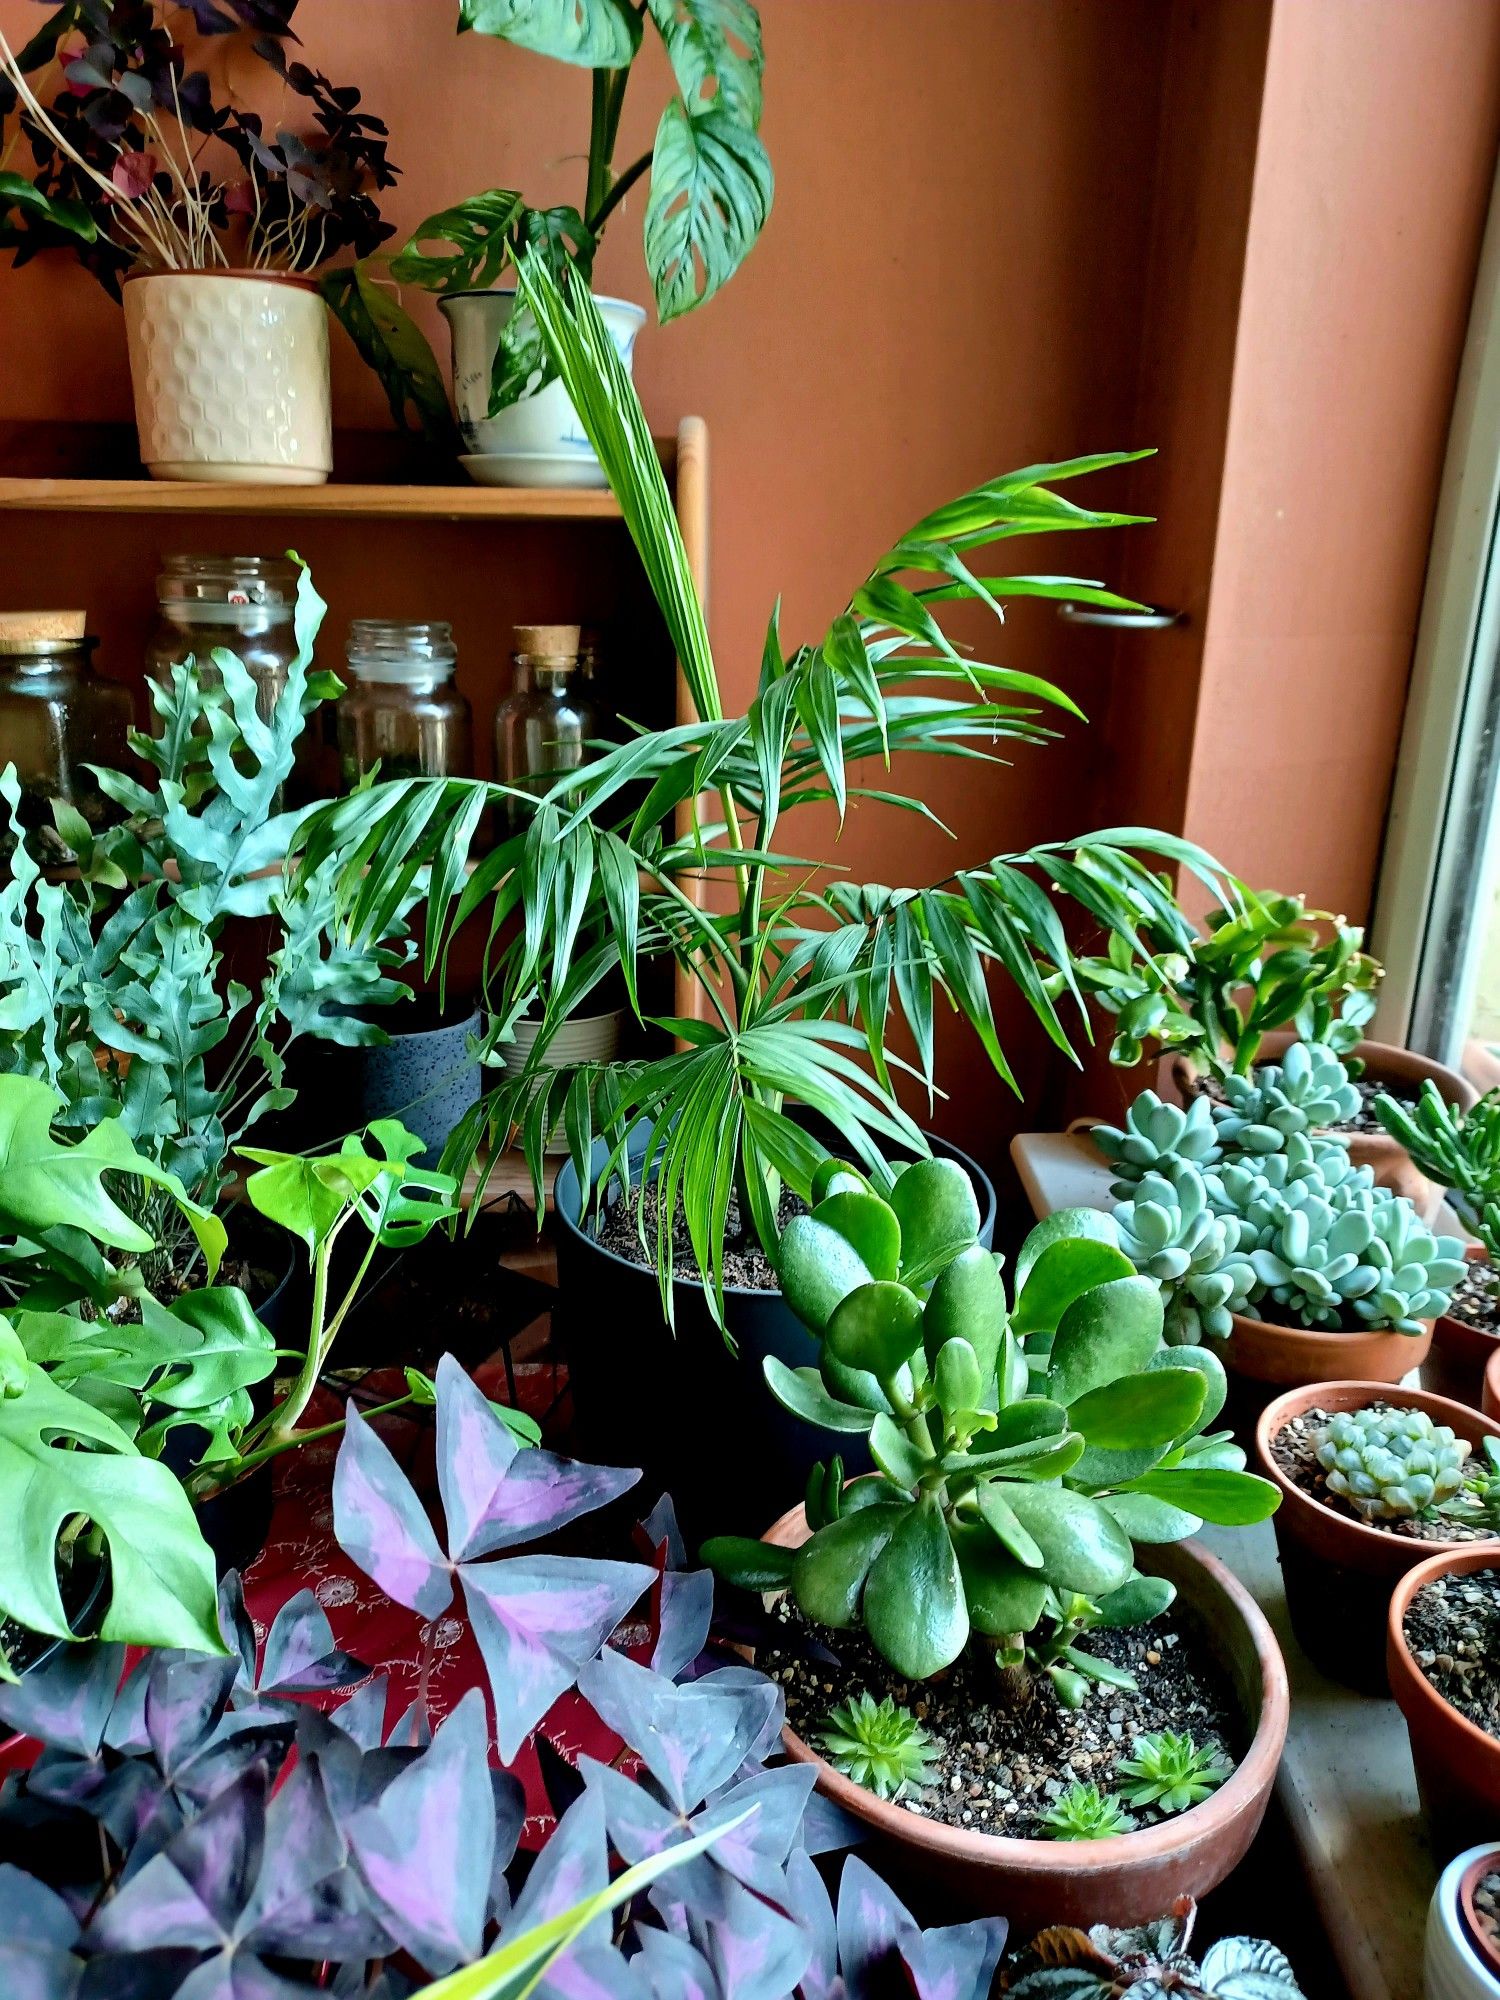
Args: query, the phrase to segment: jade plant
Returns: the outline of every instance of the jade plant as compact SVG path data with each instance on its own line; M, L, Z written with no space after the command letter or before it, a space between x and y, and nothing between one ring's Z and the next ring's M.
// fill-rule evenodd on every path
M1104 955L1080 960L1075 971L1084 988L1117 1022L1110 1058L1119 1065L1134 1066L1153 1048L1181 1053L1205 1075L1222 1080L1251 1073L1267 1032L1293 1025L1301 1039L1328 1044L1339 1056L1352 1058L1363 1028L1372 1016L1382 967L1362 949L1363 931L1328 912L1308 908L1302 897L1243 891L1234 901L1210 912L1204 931L1183 940L1176 930L1157 930L1148 919L1147 934L1158 950L1142 959L1113 939Z
M834 1769L884 1799L896 1799L909 1789L920 1790L931 1781L935 1749L931 1738L909 1709L888 1695L877 1702L868 1690L831 1708L816 1741L824 1756Z
M1330 1050L1292 1045L1284 1064L1243 1085L1239 1099L1180 1111L1147 1090L1131 1104L1122 1127L1095 1126L1091 1136L1118 1176L1111 1184L1121 1241L1136 1268L1160 1286L1170 1343L1228 1338L1234 1314L1262 1309L1294 1326L1419 1332L1443 1309L1465 1270L1460 1241L1433 1234L1407 1199L1375 1184L1371 1168L1353 1166L1346 1146L1322 1131L1322 1115L1344 1101L1345 1071Z
M994 1662L996 1699L1016 1698L1043 1682L1069 1707L1083 1703L1093 1682L1133 1687L1132 1675L1090 1645L1091 1634L1156 1618L1173 1602L1173 1585L1137 1567L1135 1541L1175 1541L1207 1520L1241 1524L1265 1518L1276 1506L1275 1488L1250 1473L1228 1435L1207 1430L1225 1401L1224 1371L1207 1350L1165 1347L1159 1288L1133 1271L1109 1218L1093 1210L1060 1211L1031 1231L1018 1256L1011 1305L994 1256L977 1242L978 1213L969 1179L955 1163L928 1159L903 1168L884 1199L859 1175L834 1164L818 1172L813 1210L787 1223L776 1268L788 1303L819 1341L819 1366L795 1370L768 1356L765 1379L785 1408L819 1428L865 1438L877 1473L848 1483L809 1481L808 1540L796 1551L730 1537L710 1541L703 1553L721 1575L754 1588L787 1587L800 1614L818 1627L858 1628L904 1679L923 1680L947 1668L970 1646Z
M820 639L789 649L773 615L755 695L744 713L727 712L702 610L660 463L639 401L585 288L559 289L544 261L522 253L522 289L616 494L681 664L691 718L607 749L540 798L514 794L523 826L464 873L481 817L506 789L462 778L385 784L314 813L301 832L304 867L341 853L339 903L350 943L384 934L417 870L428 868L426 966L443 963L458 925L489 908L487 1056L500 1080L450 1142L442 1166L455 1175L514 1135L542 1194L548 1141L561 1116L580 1183L597 1203L656 1179L663 1195L651 1246L669 1315L683 1221L690 1261L722 1314L723 1247L735 1228L775 1258L781 1189L806 1196L823 1150L798 1118L809 1110L838 1128L870 1176L888 1185L882 1151L926 1153L929 1145L897 1094L899 1033L909 1029L921 1083L935 1095L935 1020L949 1002L962 1013L1000 1077L1015 1086L989 985L1008 981L1065 1056L1089 1026L1065 934L1069 908L1143 951L1142 925L1187 939L1192 930L1143 854L1199 871L1222 895L1231 887L1202 852L1173 836L1127 827L995 855L922 888L828 879L783 846L783 822L797 807L831 800L840 817L854 800L933 817L920 791L877 770L909 750L987 762L1008 741L1041 742L1048 712L1076 714L1072 698L1048 681L962 650L942 622L954 603L1000 612L1011 599L1123 602L1101 586L1048 574L985 575L985 551L1033 531L1108 527L1136 518L1072 502L1058 486L1124 463L1135 454L1104 454L1002 474L928 514L876 562ZM609 1063L557 1064L557 1032L603 980L619 971L632 1006L658 1030L653 1053ZM693 1018L653 1015L645 996L671 973L693 993ZM539 1024L528 1055L502 1069L517 1021L530 1011Z
M1042 1817L1041 1825L1052 1838L1068 1841L1087 1841L1112 1837L1131 1831L1136 1823L1125 1810L1118 1794L1101 1790L1096 1783L1089 1781L1069 1784Z
M771 163L760 136L764 60L761 21L753 0L579 0L518 5L515 0L460 0L457 26L591 72L591 115L581 203L536 210L515 189L491 188L426 217L399 251L367 256L324 277L322 293L364 359L378 374L398 425L413 417L431 443L452 449L455 435L440 368L423 333L402 305L397 287L411 286L440 296L495 288L527 249L546 260L556 277L588 282L606 226L633 189L649 180L643 218L644 251L660 319L665 323L705 303L730 279L754 246L769 216L775 187ZM503 328L493 363L489 415L533 394L557 372L533 317L517 310ZM624 100L636 61L648 40L665 55L673 85L649 150L618 169L614 161Z
M1444 1189L1464 1226L1477 1237L1485 1252L1484 1284L1492 1297L1500 1297L1500 1089L1488 1092L1466 1111L1448 1104L1431 1079L1424 1079L1416 1106L1408 1106L1383 1093L1374 1100L1373 1111L1386 1131L1403 1145L1420 1171Z

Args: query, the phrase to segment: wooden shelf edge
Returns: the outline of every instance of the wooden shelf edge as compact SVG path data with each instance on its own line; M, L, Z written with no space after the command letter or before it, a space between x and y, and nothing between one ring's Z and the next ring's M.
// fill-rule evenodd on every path
M620 506L608 490L330 483L317 486L262 486L122 479L65 479L0 477L0 511L178 515L191 514L273 515L284 518L398 519L547 521L552 520L619 520Z

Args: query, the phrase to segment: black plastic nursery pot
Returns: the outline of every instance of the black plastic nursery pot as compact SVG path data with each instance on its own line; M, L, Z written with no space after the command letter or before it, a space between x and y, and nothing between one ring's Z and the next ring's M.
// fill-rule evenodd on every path
M815 1430L780 1407L763 1380L762 1363L772 1354L792 1368L817 1365L818 1345L777 1292L725 1286L725 1317L734 1352L712 1319L703 1285L685 1277L674 1284L675 1333L662 1310L655 1267L637 1264L602 1246L581 1224L579 1181L571 1161L562 1166L555 1183L559 1300L553 1319L569 1370L580 1452L592 1460L643 1467L643 1492L671 1491L690 1546L711 1533L759 1534L767 1518L784 1508L789 1493L801 1493L812 1465L840 1451L851 1474L870 1469L861 1439ZM995 1188L984 1170L961 1150L933 1137L933 1153L961 1164L973 1183L980 1211L980 1241L992 1245L996 1214Z

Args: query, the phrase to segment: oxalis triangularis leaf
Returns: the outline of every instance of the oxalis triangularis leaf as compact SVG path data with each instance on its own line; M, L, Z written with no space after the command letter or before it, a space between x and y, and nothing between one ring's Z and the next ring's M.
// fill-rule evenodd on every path
M490 1563L479 1559L532 1542L617 1498L639 1481L639 1471L585 1466L539 1449L524 1449L451 1356L444 1356L437 1371L436 1454L447 1546L441 1546L420 1500L388 1448L351 1403L334 1477L334 1525L341 1545L389 1596L431 1621L442 1615L460 1589L490 1679L501 1758L513 1761L526 1737L656 1577L656 1570L637 1563L528 1554Z

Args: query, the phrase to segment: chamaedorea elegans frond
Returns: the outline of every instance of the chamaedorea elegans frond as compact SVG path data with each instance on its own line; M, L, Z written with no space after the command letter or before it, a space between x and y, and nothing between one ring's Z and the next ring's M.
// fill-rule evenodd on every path
M1194 936L1158 869L1188 868L1231 902L1238 890L1191 842L1133 826L1000 854L921 889L832 882L780 838L786 816L802 805L865 799L933 817L926 800L896 784L866 784L861 764L914 751L991 764L1005 742L1042 743L1079 708L1059 685L961 650L942 624L949 605L1040 598L1122 606L1128 602L1089 580L1043 573L990 574L983 552L1025 533L1116 528L1141 517L1080 506L1055 488L1140 455L1105 454L1027 467L984 484L919 520L869 571L820 641L787 651L773 615L755 696L744 714L727 715L690 566L641 406L585 289L561 291L543 260L525 253L518 268L526 298L614 489L681 663L697 718L659 731L638 730L526 806L529 822L464 874L479 815L495 789L454 779L375 786L314 816L304 831L305 866L343 852L342 907L347 940L380 937L425 867L427 968L442 960L459 925L489 907L490 1060L503 1065L520 1014L541 1015L530 1054L510 1060L481 1112L456 1133L444 1165L454 1172L518 1134L540 1194L548 1139L560 1116L583 1182L656 1175L663 1191L654 1250L668 1310L677 1210L717 1304L729 1202L738 1194L740 1224L772 1248L780 1181L805 1194L817 1157L789 1113L810 1108L835 1123L876 1179L882 1150L925 1150L896 1100L890 1024L905 1022L928 1093L934 1092L934 1020L944 1003L966 1016L1000 1075L1013 1082L988 989L998 974L1018 988L1061 1052L1089 1025L1065 924L1079 910L1131 959L1189 948ZM703 1019L656 1023L687 1046L658 1060L553 1067L556 1031L616 967L638 1012L648 961L665 961L697 986ZM629 1157L626 1134L641 1120L655 1128L644 1162ZM606 1172L591 1172L594 1139L605 1139Z

